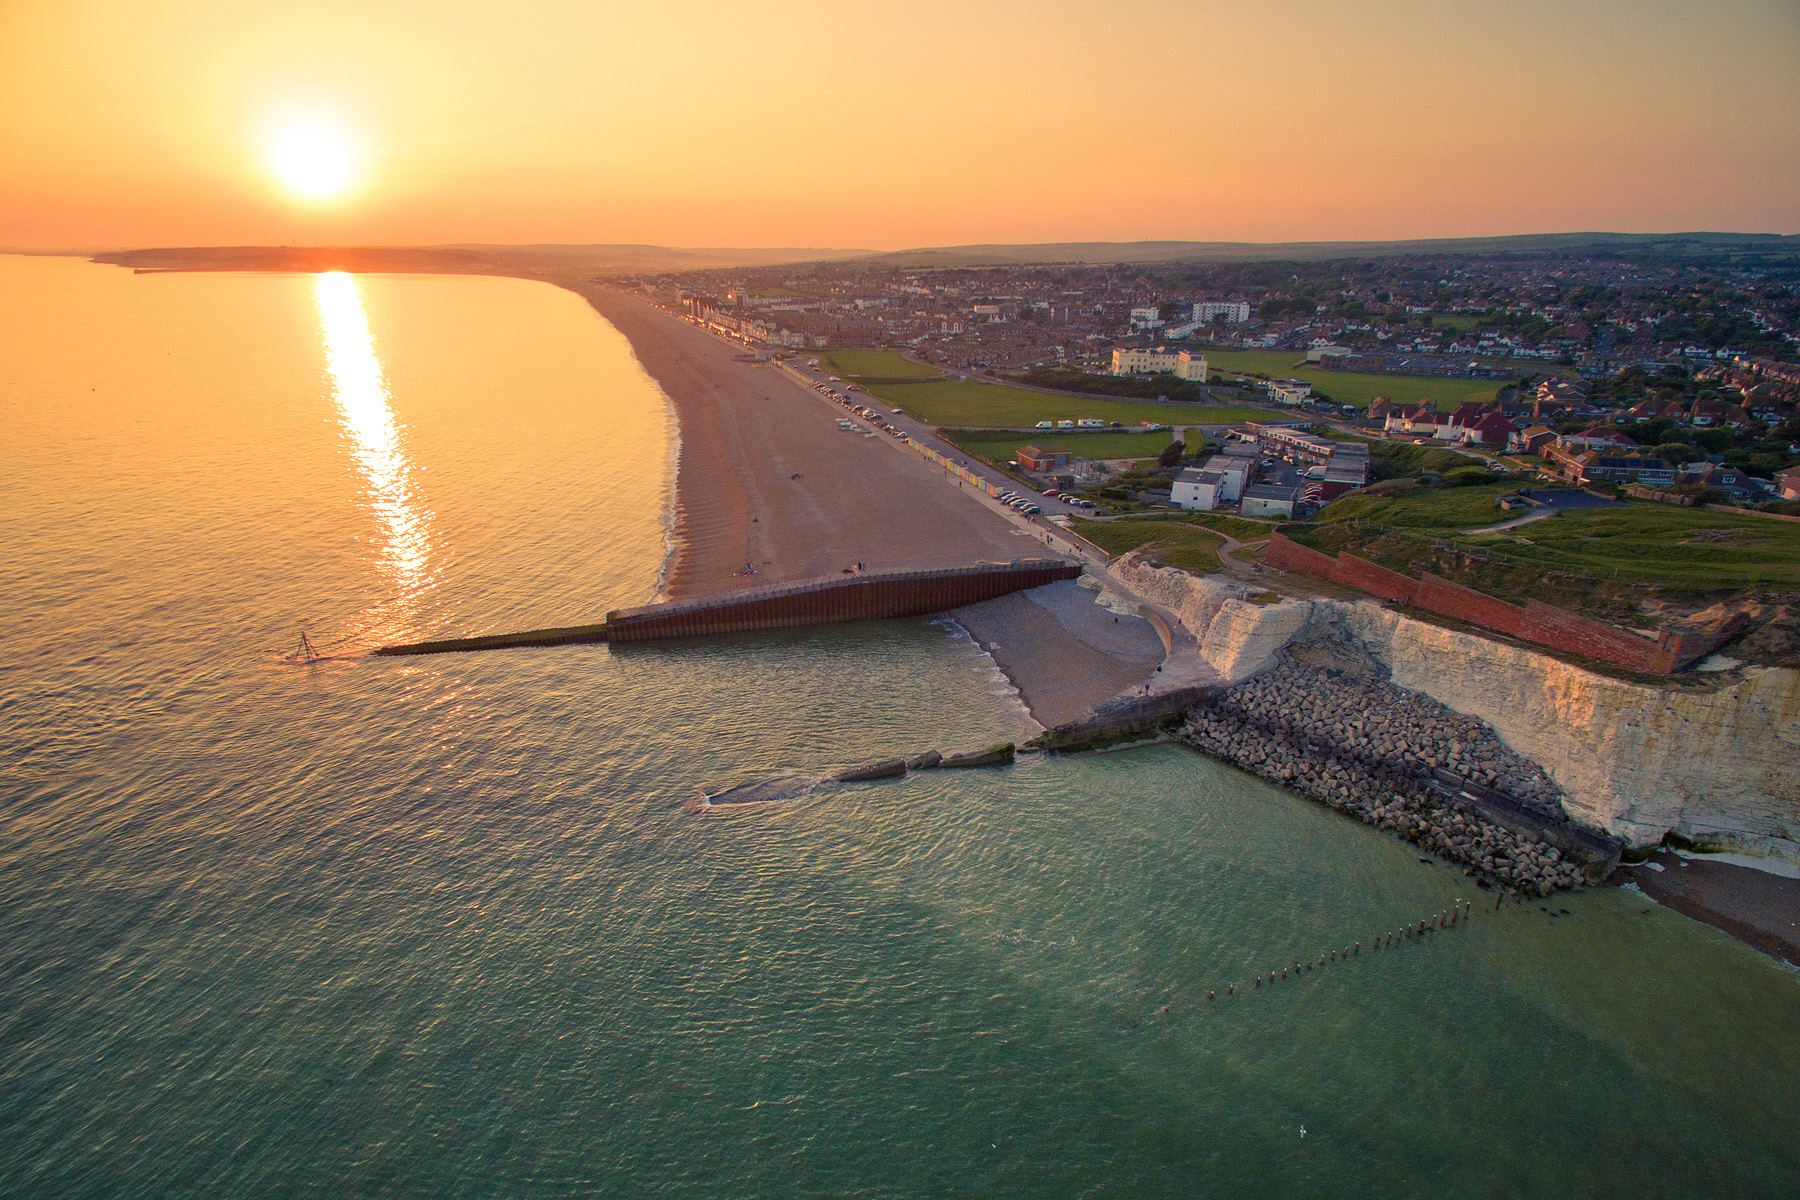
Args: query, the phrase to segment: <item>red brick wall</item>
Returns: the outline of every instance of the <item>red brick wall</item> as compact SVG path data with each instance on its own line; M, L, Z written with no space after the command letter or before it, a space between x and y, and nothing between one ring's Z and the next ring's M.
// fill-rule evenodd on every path
M1416 590L1416 583L1407 577L1347 553L1340 553L1330 576L1336 582L1388 599L1403 603L1412 603Z
M1532 599L1522 608L1428 573L1416 581L1345 552L1334 559L1274 533L1264 560L1270 565L1328 579L1386 599L1409 604L1483 628L1562 651L1651 673L1668 673L1714 649L1735 634L1744 622L1735 622L1712 636L1666 633L1655 641Z
M1515 636L1521 636L1526 614L1523 608L1428 573L1422 576L1416 587L1414 604L1429 611Z
M1527 600L1525 624L1519 636L1550 647L1647 672L1666 673L1674 668L1674 655L1657 642L1535 600Z
M1327 579L1331 578L1336 562L1332 557L1293 542L1278 532L1271 534L1264 560L1266 564L1285 570L1290 570Z

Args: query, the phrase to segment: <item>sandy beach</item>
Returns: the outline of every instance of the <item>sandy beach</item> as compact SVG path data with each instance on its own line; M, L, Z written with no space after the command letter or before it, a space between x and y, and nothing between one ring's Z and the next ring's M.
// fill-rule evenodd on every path
M678 414L680 443L673 554L663 590L672 599L831 574L859 562L875 567L954 565L1041 555L1042 545L958 491L917 456L837 427L838 411L773 365L739 361L743 351L635 297L596 285L565 281L629 339L640 362L670 398Z

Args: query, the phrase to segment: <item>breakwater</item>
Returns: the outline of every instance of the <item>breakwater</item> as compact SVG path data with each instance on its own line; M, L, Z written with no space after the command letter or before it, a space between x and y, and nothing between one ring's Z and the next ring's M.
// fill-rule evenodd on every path
M826 577L609 612L602 623L380 647L374 655L407 655L605 642L625 643L871 619L923 615L957 608L1081 575L1081 564L1061 559L1029 559L938 569L866 572Z
M1252 680L1202 699L1190 712L1177 737L1209 755L1331 805L1338 810L1465 866L1469 873L1520 894L1546 895L1604 874L1617 862L1619 843L1574 826L1561 811L1561 791L1538 766L1512 752L1484 723L1380 679L1286 662Z

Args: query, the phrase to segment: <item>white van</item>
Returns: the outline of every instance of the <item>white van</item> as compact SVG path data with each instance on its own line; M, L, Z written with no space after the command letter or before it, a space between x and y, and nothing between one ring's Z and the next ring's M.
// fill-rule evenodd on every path
M1042 429L1051 429L1055 427L1055 422L1049 420L1045 420L1036 423L1035 428Z
M1056 428L1064 430L1075 428L1075 422L1070 420L1060 420L1056 422Z

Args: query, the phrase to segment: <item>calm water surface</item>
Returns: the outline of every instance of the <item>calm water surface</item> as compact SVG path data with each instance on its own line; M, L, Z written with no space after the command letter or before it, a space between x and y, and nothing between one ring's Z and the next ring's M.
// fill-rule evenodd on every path
M604 646L390 661L357 656L378 641L586 620L655 594L675 430L666 403L617 334L572 294L521 281L423 277L139 276L69 260L0 258L0 620L0 1193L9 1196L1793 1196L1800 1173L1800 985L1772 960L1624 892L1480 914L1470 927L1208 1005L1205 994L1481 894L1398 843L1173 746L908 779L725 816L682 811L700 788L902 751L976 746L1032 731L984 655L929 622L874 623L613 653ZM302 629L335 658L310 667L285 662Z

